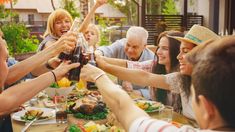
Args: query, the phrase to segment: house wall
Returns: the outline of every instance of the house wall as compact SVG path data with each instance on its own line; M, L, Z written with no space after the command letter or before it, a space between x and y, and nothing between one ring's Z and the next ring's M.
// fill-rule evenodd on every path
M225 15L226 17L225 13L226 11L225 10L226 0L220 0L219 15L219 33L221 34L225 32L226 28L225 26L226 24L225 19L226 21Z
M47 21L47 19L49 15L50 14L40 14L35 10L17 10L17 11L19 14L19 20L22 21L27 22L28 20L28 16L29 14L33 14L34 16L34 21Z
M203 15L204 17L204 26L209 27L209 14L210 16L209 9L209 0L198 0L197 7L198 5L197 10L197 14L199 15Z

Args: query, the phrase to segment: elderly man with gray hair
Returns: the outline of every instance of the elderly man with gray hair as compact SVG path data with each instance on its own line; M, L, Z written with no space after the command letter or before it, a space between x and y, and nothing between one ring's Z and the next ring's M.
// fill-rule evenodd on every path
M147 30L142 27L135 26L131 26L133 27L130 27L128 31L127 30L126 38L121 39L108 46L102 46L97 49L95 53L101 55L112 58L124 59L134 61L140 61L138 62L149 60L153 60L154 58L154 53L148 49L146 48L148 36L148 34ZM144 97L148 99L150 99L149 90L144 87L134 85L131 87L135 90L139 90ZM123 82L119 80L118 82L121 86Z

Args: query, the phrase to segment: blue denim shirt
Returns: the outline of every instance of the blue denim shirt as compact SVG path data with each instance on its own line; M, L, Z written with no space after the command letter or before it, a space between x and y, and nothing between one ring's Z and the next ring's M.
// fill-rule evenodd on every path
M104 56L112 58L116 58L129 60L124 50L125 46L127 42L127 39L125 38L118 40L112 44L108 46L102 46L96 49L102 52ZM138 61L140 62L150 60L154 60L155 56L153 52L146 48L145 48L142 53ZM147 86L145 87L140 86L132 84L134 90L139 90L146 99L150 99L150 95ZM122 80L118 80L118 84L121 85L122 85Z
M20 82L23 80L34 78L34 76L30 73L28 74L20 79L20 80L17 81L13 84L9 86L6 86L5 89L7 89L7 88ZM10 59L9 57L7 63L8 67L9 67L19 62L16 60L15 59L15 58L10 57Z

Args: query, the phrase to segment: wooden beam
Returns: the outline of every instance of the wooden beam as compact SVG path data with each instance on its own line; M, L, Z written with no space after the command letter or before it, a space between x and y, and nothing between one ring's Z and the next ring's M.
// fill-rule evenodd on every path
M184 0L184 12L183 17L184 15L183 20L183 26L184 30L187 30L187 16L188 4L188 0Z
M144 27L145 27L145 22L146 8L146 0L142 0L141 13L141 26Z

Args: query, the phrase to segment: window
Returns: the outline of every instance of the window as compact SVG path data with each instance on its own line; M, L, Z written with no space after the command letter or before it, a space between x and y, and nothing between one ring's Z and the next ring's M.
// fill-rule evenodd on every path
M32 25L34 24L34 14L29 14L28 17L28 23Z
M17 16L14 16L14 20L17 24L19 21L19 15L15 15Z

